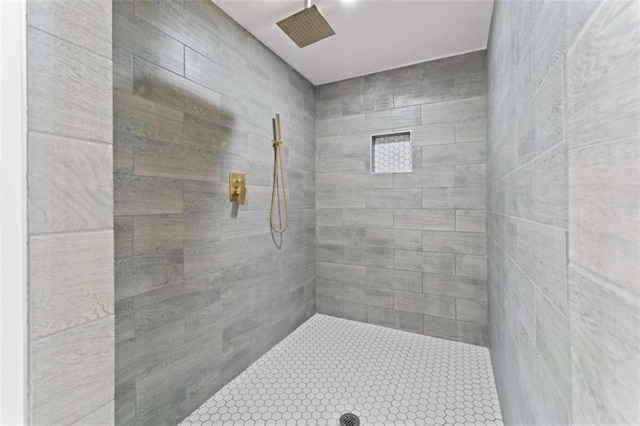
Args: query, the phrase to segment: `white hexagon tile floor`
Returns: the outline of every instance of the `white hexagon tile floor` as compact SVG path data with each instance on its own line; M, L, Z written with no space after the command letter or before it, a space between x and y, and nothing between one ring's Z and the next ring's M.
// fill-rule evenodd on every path
M180 424L188 425L339 425L339 417L348 411L358 415L362 425L502 425L502 420L488 350L482 347L405 332L393 329L316 314L206 402Z

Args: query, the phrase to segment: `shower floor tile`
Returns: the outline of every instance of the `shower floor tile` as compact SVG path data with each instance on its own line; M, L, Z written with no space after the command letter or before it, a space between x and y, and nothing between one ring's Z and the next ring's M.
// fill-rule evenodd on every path
M217 393L180 424L185 425L339 425L339 417L348 411L359 416L361 425L481 425L502 425L502 420L488 350L482 347L409 333L388 328L316 314Z

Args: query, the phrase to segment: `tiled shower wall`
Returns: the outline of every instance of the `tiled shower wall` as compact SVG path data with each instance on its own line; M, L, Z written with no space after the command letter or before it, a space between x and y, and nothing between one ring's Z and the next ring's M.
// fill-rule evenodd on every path
M114 142L116 314L116 423L121 424L176 424L315 312L315 88L208 0L179 1L114 1ZM269 216L273 160L271 117L278 111L282 118L291 228L281 237L270 233ZM247 203L236 210L228 198L228 172L246 172Z
M486 235L485 227L486 189L485 175L486 155L486 55L482 51L324 85L318 88L317 117L317 219L318 223L317 282L317 310L321 313L482 345L487 345ZM399 174L369 174L370 136L374 134L411 129L413 140L413 172Z
M114 420L114 378L113 199L112 160L112 78L111 3L105 2L28 0L27 7L28 174L28 204L29 376L29 424L111 424Z
M640 324L639 239L639 161L640 13L638 1L586 1L568 2L550 1L500 1L496 2L488 51L489 86L488 195L490 346L504 421L513 424L639 424Z

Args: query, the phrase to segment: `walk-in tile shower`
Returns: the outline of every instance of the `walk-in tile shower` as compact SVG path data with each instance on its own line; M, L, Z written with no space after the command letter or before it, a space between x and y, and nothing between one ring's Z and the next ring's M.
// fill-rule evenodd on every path
M639 276L640 1L495 1L487 48L318 85L311 83L210 0L165 0L64 1L27 0L27 36L29 285L28 414L30 424L263 424L328 425L351 424L372 425L497 424L640 424L640 294ZM336 34L297 51L301 55L340 39L340 22L329 20ZM286 187L273 191L275 159ZM281 141L271 124L276 113L281 120ZM332 2L317 1L320 12Z

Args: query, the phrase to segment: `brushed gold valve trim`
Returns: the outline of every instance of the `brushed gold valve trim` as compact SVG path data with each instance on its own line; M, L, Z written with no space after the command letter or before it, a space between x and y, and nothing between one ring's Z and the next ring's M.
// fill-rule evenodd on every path
M246 192L247 194L245 175L244 173L230 172L229 175L229 197L230 201L235 202L239 204L244 204L246 197Z

